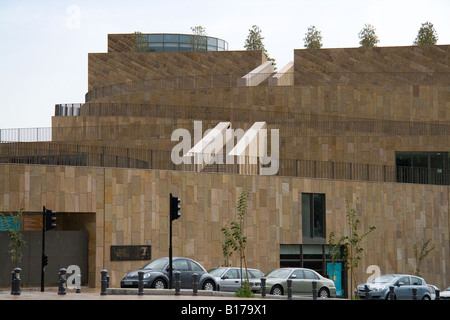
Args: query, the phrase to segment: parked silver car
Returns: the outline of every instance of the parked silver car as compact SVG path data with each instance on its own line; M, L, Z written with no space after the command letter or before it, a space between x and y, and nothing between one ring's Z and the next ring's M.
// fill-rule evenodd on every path
M359 296L364 299L365 297L365 285L367 285L369 289L369 295L370 299L390 299L390 286L394 287L395 299L398 300L413 300L412 288L417 288L417 299L424 300L431 300L431 293L429 288L424 279L418 276L403 274L387 274L375 278L369 282L359 285L358 288Z
M324 277L315 271L307 268L280 268L274 270L265 276L266 280L266 286L270 294L277 295L283 295L287 293L287 280L292 279L292 294L308 295L312 295L313 282L316 282L317 286L318 297L323 298L335 297L336 291L335 283L331 280Z
M241 286L241 268L237 267L219 267L208 270L208 273L214 276L218 287L217 290L223 291L234 292L238 290ZM250 285L253 292L259 292L261 288L260 284L260 280L263 276L263 274L260 270L247 268L248 273ZM246 280L245 268L242 268L242 277L243 281L247 281Z

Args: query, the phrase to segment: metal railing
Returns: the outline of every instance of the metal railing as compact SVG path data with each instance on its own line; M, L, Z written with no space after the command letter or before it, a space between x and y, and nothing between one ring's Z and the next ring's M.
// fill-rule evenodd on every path
M106 167L166 170L177 170L193 172L200 172L255 175L260 174L260 164L258 159L251 159L247 157L244 162L235 161L231 163L224 158L219 162L217 157L213 163L199 166L195 164L175 164L172 160L172 151L98 146L72 145L40 142L42 143L13 143L0 145L0 163L13 163L28 164ZM385 165L293 159L274 159L277 169L275 176L288 176L320 179L410 183L444 185L450 185L450 170L406 167L398 167L391 165Z
M0 129L0 143L13 142L25 142L48 141L52 141L52 127L42 127L40 128L20 128L4 129Z

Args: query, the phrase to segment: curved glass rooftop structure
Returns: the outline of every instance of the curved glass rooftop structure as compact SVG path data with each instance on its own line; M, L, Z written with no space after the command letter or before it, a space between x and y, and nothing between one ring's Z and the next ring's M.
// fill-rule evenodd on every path
M136 39L139 43L139 51L154 52L179 52L202 51L228 51L228 43L221 39L213 37L188 34L139 34Z

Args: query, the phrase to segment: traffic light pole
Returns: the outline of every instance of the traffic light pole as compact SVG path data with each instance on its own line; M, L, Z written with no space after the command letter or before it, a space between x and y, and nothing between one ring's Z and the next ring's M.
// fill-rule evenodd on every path
M45 236L46 220L45 222L46 210L44 205L43 210L42 230L42 245L41 264L41 292L44 292L44 277L45 267L44 263L45 245Z
M171 289L172 289L172 270L172 262L173 258L172 253L172 219L170 218L170 233L169 250L169 284L168 288Z
M170 223L169 250L169 284L168 286L170 290L172 287L173 268L172 263L173 259L172 252L172 221L178 219L180 216L179 210L182 208L179 205L179 204L181 200L177 197L173 197L172 193L170 193L170 197L169 202L170 206L169 219Z

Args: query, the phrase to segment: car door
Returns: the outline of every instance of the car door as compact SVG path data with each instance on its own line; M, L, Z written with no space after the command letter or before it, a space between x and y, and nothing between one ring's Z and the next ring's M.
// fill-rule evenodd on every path
M292 293L295 294L303 294L304 280L303 270L301 269L295 269L290 276L290 278L292 281Z
M402 276L404 277L400 277L398 281L396 282L394 291L396 295L396 299L398 300L402 300L409 299L411 294L410 295L411 291L410 277L408 276Z
M317 275L313 272L310 270L304 270L304 280L302 288L304 294L311 294L312 296L312 287L313 287L312 283L315 281L317 282L319 279Z
M228 269L222 277L221 286L221 291L223 291L234 292L240 288L240 270L238 269Z
M179 271L181 273L180 276L180 282L181 280L180 287L183 288L191 288L191 282L192 284L191 276L192 272L190 271L190 267L187 259L178 259L173 261L173 272ZM175 275L172 280L175 281ZM174 286L172 287L175 287L175 283L174 281Z

